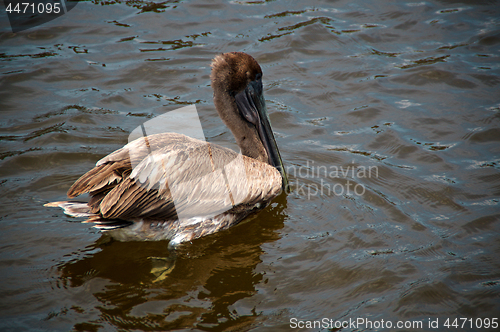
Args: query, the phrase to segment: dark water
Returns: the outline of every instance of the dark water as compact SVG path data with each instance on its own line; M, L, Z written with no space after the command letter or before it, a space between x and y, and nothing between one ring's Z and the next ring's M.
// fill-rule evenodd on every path
M500 319L500 1L248 1L212 2L178 1L97 1L79 3L70 13L40 27L15 34L11 33L5 13L0 14L0 201L0 331L126 331L185 330L278 331L323 318L340 323L358 319L372 320L372 330L493 330L492 318ZM208 140L232 145L235 140L214 112L209 76L211 58L225 51L244 51L253 55L263 67L265 95L276 136L295 191L277 198L271 206L247 222L217 235L199 239L181 249L174 269L165 279L155 282L150 257L165 256L167 243L115 242L57 210L43 207L46 202L65 199L67 188L100 158L127 143L129 132L147 120L185 105L196 104ZM341 328L346 331L371 329L367 324ZM445 328L446 319L458 319L459 327ZM335 325L322 325L311 330L335 330ZM397 321L418 326L397 328ZM438 329L429 328L429 322L438 323ZM379 325L390 320L392 328Z

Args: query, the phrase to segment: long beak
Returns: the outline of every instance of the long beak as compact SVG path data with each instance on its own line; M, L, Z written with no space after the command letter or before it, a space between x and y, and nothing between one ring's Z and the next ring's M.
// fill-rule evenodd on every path
M268 163L278 169L282 176L282 189L288 192L288 180L280 153L272 129L265 102L263 95L262 83L260 79L249 83L246 88L235 96L236 103L241 114L247 121L253 124L256 128L262 143L268 155L269 160Z

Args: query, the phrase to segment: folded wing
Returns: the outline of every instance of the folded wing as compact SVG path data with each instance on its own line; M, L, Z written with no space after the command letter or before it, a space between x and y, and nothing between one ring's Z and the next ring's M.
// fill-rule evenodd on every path
M100 160L94 168L78 179L68 192L68 197L74 197L84 193L89 193L91 197L89 204L92 213L99 214L108 219L134 220L138 218L145 218L155 220L170 220L203 216L210 217L232 209L238 209L242 207L252 207L257 204L267 202L281 192L281 175L274 167L239 154L229 149L174 133L163 133L140 138Z

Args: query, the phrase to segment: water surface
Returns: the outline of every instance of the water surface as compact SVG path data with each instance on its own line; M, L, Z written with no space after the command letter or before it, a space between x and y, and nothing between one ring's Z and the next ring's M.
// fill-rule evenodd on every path
M289 330L292 321L368 319L372 321L422 322L424 330L437 319L442 331L447 318L473 318L462 330L477 330L477 318L497 318L500 311L500 89L500 7L498 1L274 1L96 1L80 3L66 15L34 29L12 34L5 14L0 20L0 238L0 330L5 331L62 331L249 330L266 331ZM293 193L279 196L266 210L237 227L196 241L181 248L174 270L163 280L155 282L150 257L165 256L167 243L116 242L57 210L43 207L46 202L65 199L68 187L100 158L126 144L131 130L154 117L186 105L196 104L207 140L234 147L234 139L213 108L209 61L218 53L240 50L252 54L262 66L266 101L277 140L292 183ZM341 331L370 329L365 325ZM323 326L313 330L336 330Z

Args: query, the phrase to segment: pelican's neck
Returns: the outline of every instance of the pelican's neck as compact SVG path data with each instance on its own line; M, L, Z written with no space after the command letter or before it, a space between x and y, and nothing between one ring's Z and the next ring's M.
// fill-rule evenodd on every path
M234 136L242 154L265 163L269 163L269 159L266 151L262 143L255 126L243 119L236 105L235 98L229 94L227 90L220 85L216 84L213 86L214 92L214 103L220 117L226 126L230 129Z

